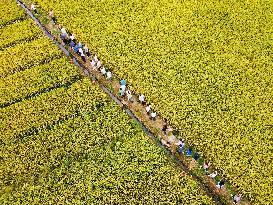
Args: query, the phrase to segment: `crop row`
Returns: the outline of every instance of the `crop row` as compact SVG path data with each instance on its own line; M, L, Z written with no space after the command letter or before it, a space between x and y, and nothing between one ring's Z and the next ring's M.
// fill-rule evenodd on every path
M26 18L26 15L24 11L19 8L14 0L1 0L0 5L1 10L0 15L0 28L4 27L4 26L20 20L22 20Z
M26 42L18 44L14 47L9 48L3 51L0 51L0 67L2 68L0 72L0 77L4 77L29 68L33 66L48 62L53 58L56 58L57 56L61 56L61 52L48 38L44 37L39 38L34 40L30 42ZM20 35L19 33L14 35Z
M105 204L110 203L121 204L156 204L160 203L187 204L212 204L211 200L199 189L196 183L188 176L181 177L178 170L169 161L162 150L148 140L139 127L129 120L128 116L124 113L112 102L105 103L105 99L98 96L103 94L87 92L90 97L83 95L78 95L82 100L75 98L71 99L77 102L84 100L92 105L78 116L62 122L49 129L43 129L37 134L29 136L23 141L14 143L9 142L0 148L2 160L0 167L0 181L4 191L0 199L1 203L16 203L20 201L24 204L37 203L43 204L60 203L70 203ZM97 90L86 82L81 87L76 89L78 93L85 93L86 87ZM36 117L29 112L22 114L30 118ZM56 114L65 112L59 110L56 105L54 109ZM103 107L96 109L96 103L103 103ZM40 104L37 114L43 107L37 99L36 104ZM44 110L43 117L47 118L48 111ZM64 92L62 96L66 99ZM56 97L56 101L61 100ZM49 99L46 103L51 103Z
M272 156L272 101L272 70L272 62L270 58L270 43L272 28L271 6L269 2L258 2L250 1L246 4L236 1L225 1L216 3L212 1L204 1L172 2L165 0L157 2L143 1L135 3L128 1L111 1L104 2L88 1L74 2L70 0L60 1L46 1L38 0L39 4L46 10L54 10L59 22L73 32L80 41L88 44L91 49L116 73L122 78L125 78L137 93L143 93L156 111L160 114L179 130L179 135L195 146L199 150L235 185L254 202L258 204L267 204L272 202L272 169L267 168L271 166Z
M30 20L25 20L23 21L17 22L13 24L6 26L5 27L1 29L0 36L0 40L1 44L0 46L0 50L2 50L5 48L13 46L18 43L22 41L29 41L39 36L39 34L42 34L36 26L34 26L34 23Z
M101 93L97 87L94 88L90 86L87 79L83 79L83 81L77 82L73 84L69 87L63 87L27 100L12 105L8 107L4 108L0 110L1 126L1 135L3 140L9 140L13 136L25 131L33 127L39 127L42 125L46 125L57 120L63 116L75 112L77 109L81 112L87 111L91 107L93 107L95 102L92 99L95 94L97 99L101 99L105 98L105 94Z
M59 59L55 59L50 62L46 64L33 67L22 72L15 73L14 75L10 75L3 79L0 79L0 105L9 104L14 101L19 101L17 100L23 99L32 94L41 92L43 90L70 82L71 78L80 75L77 69L66 60L68 59L64 57Z

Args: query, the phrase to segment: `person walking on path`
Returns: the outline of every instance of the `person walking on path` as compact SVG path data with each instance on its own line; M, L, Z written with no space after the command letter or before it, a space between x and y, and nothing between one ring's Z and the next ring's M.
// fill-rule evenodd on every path
M105 67L103 66L100 71L103 76L105 76L107 72L106 71ZM92 60L92 61L95 67L96 62L95 64L95 61Z
M123 97L125 93L125 90L121 89L123 88L120 88L118 94L120 97Z
M149 106L146 106L145 110L146 109L147 116L148 114L149 116L151 109L151 105L147 105Z
M210 165L210 163L204 162L203 164L203 168L206 174L208 173L208 169Z
M32 5L31 3L30 10L36 14L38 14L36 7L33 3Z
M95 68L96 63L93 59L90 63L91 66L93 70L96 70L96 66Z
M145 98L143 94L142 93L139 97L139 101L143 106L145 103Z
M125 92L126 88L126 85L122 85L121 84L120 89Z
M192 148L188 148L188 150L186 152L186 156L191 156L192 154Z
M106 74L106 78L107 80L111 80L112 78L112 74L109 70Z
M96 68L99 69L100 69L101 65L102 65L100 59L97 63Z
M126 91L127 99L129 102L133 102L132 96L133 97L130 90L128 90Z
M225 183L225 179L223 178L218 182L217 187L221 189L224 187Z
M94 58L93 58L95 62L98 62L98 58L96 54L95 54Z
M174 155L175 149L176 148L172 146L174 143L176 139L176 138L172 133L168 133L170 134L167 136L167 142L170 148L171 147L172 147L171 151Z
M167 133L167 127L168 129L167 124L164 124L162 130L166 136Z
M89 49L86 44L85 44L83 48L86 55L89 57L91 56L91 54L89 50Z
M80 54L81 58L82 59L85 64L86 62L86 60L85 55L82 51Z
M178 153L181 154L182 154L185 147L185 144L183 139L180 139L175 145L179 146L178 147Z
M67 32L66 31L65 27L62 27L61 29L61 33L64 34L66 34L68 36Z
M54 24L56 23L56 19L54 15L54 11L52 9L49 14L50 17Z
M77 45L73 47L74 52L75 52L79 55L80 55L79 50L80 49L78 45Z
M122 79L120 82L121 85L126 85L126 80Z
M233 196L233 202L234 204L238 204L241 200L242 194L237 194Z
M198 160L200 157L201 156L197 153L195 153L193 157L194 160L197 161L198 161Z
M76 45L72 40L69 44L71 48L75 47Z
M84 54L84 53L81 47L79 47L79 54L78 52L79 55Z
M69 39L75 43L76 43L75 35L73 34L71 34L69 38L71 38ZM79 45L79 47L80 47L80 46Z
M152 112L151 114L151 118L150 119L154 121L156 120L157 113L156 112Z
M68 45L69 43L68 35L64 33L60 34L60 37L63 42L66 46L67 43ZM76 45L74 43L74 46L71 46L70 44L71 49L72 48Z
M217 171L215 171L208 176L211 177L213 180L217 175L218 174Z

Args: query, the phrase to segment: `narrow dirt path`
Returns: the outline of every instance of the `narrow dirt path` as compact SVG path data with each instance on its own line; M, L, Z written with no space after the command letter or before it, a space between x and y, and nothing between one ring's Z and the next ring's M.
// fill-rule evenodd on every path
M145 106L138 101L138 96L132 92L132 102L128 101L126 94L124 97L120 97L118 93L120 86L120 79L116 75L112 73L112 80L107 80L99 70L91 66L90 62L92 61L93 55L86 59L84 63L80 56L76 53L67 45L63 43L60 37L60 26L55 24L49 18L48 14L44 10L39 10L39 17L34 16L23 2L19 0L17 0L18 3L44 32L44 34L54 41L57 46L65 53L65 55L71 58L71 63L75 64L95 83L99 83L100 87L120 106L126 111L128 115L136 121L143 129L146 134L152 138L154 142L164 149L168 156L177 163L182 170L181 177L188 175L192 176L198 183L201 188L214 200L215 204L225 204L229 205L233 204L231 195L237 192L235 189L227 189L227 185L220 189L216 187L216 181L207 175L204 170L202 165L205 160L201 158L195 160L193 156L199 152L194 151L190 156L186 156L185 151L191 148L187 145L182 153L178 153L177 151L179 139L175 138L172 131L173 130L169 125L167 131L163 133L162 129L166 122L160 116L156 116L155 120L152 120L150 114L147 114ZM246 198L237 204L243 205L247 205L251 204ZM42 16L44 24L43 24L37 19ZM210 173L214 171L213 167L210 166L209 171Z

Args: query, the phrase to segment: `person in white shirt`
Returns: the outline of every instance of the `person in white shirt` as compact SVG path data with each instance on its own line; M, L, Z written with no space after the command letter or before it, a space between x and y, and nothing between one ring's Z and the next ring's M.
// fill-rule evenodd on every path
M101 66L101 62L99 60L97 63L97 66L96 66L98 70Z
M83 50L81 49L83 48L79 48L79 51L78 51L80 55L84 54Z
M120 97L123 97L125 93L125 88L123 87L121 87L126 85L122 85L120 88L118 94Z
M105 67L103 66L100 71L102 74L102 75L106 75L107 72L106 71Z
M95 68L96 63L93 59L91 62L92 63L90 63L93 70L96 70L96 66Z
M242 194L238 194L234 195L233 199L233 203L236 204L238 204L241 200Z
M36 14L37 14L37 10L35 5L33 4L32 3L30 7L31 11L32 11Z
M129 102L133 102L132 97L133 97L130 90L127 90L126 92L127 98Z
M95 62L98 62L98 58L96 54L93 59L94 59Z
M66 30L63 26L61 30L62 34L68 35L67 34Z
M111 80L112 76L112 74L109 70L106 74L106 78L107 80Z
M169 137L168 135L168 140L167 140L169 144L172 144L175 140L176 139L174 135L172 133Z
M184 140L183 139L179 139L175 144L177 146L182 146L184 144Z
M125 92L126 88L126 85L122 85L121 84L120 89Z
M142 93L139 97L140 104L141 102L142 104L143 106L145 102L144 103L145 98L143 94Z
M151 118L154 122L156 119L156 112L152 112L151 114Z
M213 180L217 175L218 174L217 171L215 171L209 175Z
M75 42L75 38L74 34L71 34L70 39L72 41L75 43L77 42Z
M85 44L83 48L87 56L90 57L90 54L91 56L88 46L87 48L87 44L86 46Z
M150 105L146 106L145 110L146 108L146 112L149 116L151 109L151 105Z

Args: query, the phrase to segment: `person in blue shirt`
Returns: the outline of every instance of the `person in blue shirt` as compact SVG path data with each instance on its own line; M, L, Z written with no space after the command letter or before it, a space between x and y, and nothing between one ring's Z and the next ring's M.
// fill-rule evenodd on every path
M124 79L120 81L121 86L122 85L126 85L126 79L125 81Z
M188 150L186 152L186 156L191 156L192 154L192 148L188 148Z
M79 49L78 45L77 45L73 47L73 50L77 53L79 53Z
M76 46L76 45L72 40L70 43L70 47L72 48Z

